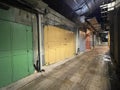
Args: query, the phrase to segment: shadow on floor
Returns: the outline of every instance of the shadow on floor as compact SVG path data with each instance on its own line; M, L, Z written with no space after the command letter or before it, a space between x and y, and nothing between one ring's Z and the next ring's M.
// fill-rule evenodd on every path
M120 80L117 75L114 68L113 69L113 65L110 61L110 63L108 63L109 71L110 82L111 86L111 90L120 90Z

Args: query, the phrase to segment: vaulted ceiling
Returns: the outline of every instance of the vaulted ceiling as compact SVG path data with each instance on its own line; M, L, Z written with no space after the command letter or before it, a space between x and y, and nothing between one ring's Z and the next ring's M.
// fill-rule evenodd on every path
M96 20L100 25L97 25L99 29L99 26L102 25L103 21L101 15L100 5L103 4L108 3L114 0L41 0L44 2L48 4L48 6L55 10L66 17L72 21L77 23L84 22L85 22L86 19L90 19L92 18L96 19Z

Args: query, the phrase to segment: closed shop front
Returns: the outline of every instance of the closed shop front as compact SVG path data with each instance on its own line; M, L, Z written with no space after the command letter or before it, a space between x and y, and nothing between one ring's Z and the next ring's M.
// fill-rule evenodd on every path
M33 53L32 36L32 27L31 25L21 24L15 21L15 10L13 7L11 10L11 8L8 10L4 10L0 9L0 87L2 87L20 79L33 73L34 72L33 63Z
M86 35L86 49L91 49L92 45L92 36L90 30L87 30Z
M80 47L79 45L80 49L80 52L85 52L86 48L86 33L82 31L79 31L80 37L79 36L80 40L80 45L79 43Z
M52 26L48 25L50 26L45 26L44 29L44 42L45 58L45 63L46 65L51 64L57 62L58 62L67 58L69 58L73 56L74 56L75 52L75 33L71 31L66 30L53 26Z

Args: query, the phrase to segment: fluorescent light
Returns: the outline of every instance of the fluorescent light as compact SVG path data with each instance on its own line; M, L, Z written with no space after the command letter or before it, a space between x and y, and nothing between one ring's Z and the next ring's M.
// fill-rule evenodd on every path
M116 4L115 0L114 2L113 2L106 4L99 6L104 9L104 8L108 8L108 11L110 11L114 10L114 8Z

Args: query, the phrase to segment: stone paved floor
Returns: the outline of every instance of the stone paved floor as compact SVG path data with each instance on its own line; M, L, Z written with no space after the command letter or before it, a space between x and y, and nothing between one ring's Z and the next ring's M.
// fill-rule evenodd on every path
M108 51L108 47L104 46L99 46L101 47L97 47L93 50L85 53L61 65L57 67L47 74L44 74L44 73L39 77L26 85L23 87L18 89L21 90L110 90L110 86L108 72L108 68L107 61L106 63L103 59L103 55Z

